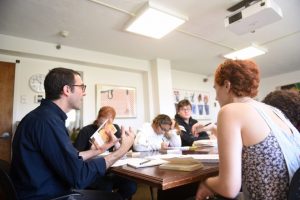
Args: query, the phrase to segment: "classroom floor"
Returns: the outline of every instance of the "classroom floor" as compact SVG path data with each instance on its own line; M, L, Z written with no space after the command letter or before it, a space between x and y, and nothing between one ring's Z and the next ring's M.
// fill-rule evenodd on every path
M147 185L139 183L138 186L137 192L135 194L132 198L132 200L152 200L151 197L150 187ZM156 194L157 193L155 188L153 188L153 193L154 197L153 200L156 200L157 199Z

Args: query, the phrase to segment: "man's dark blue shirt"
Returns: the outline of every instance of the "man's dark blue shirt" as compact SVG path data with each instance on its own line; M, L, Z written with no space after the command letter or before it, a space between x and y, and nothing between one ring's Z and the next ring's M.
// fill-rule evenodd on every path
M10 175L16 188L18 195L20 199L48 199L67 192L72 188L80 189L85 187L92 183L98 176L104 176L106 169L105 159L101 158L92 159L88 161L83 161L78 152L73 146L69 138L68 132L65 126L65 122L67 116L56 104L49 100L43 99L40 106L25 116L19 124L16 131L13 142L12 147L13 154L12 159Z

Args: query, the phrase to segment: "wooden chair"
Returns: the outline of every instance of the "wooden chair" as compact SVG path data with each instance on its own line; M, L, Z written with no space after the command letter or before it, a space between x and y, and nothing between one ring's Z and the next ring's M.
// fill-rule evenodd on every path
M8 174L9 169L9 165L7 161L1 160L0 161L0 199L13 200L17 200L17 194L13 184Z
M293 177L290 184L288 195L288 200L293 200L300 199L300 167L293 176Z
M118 194L110 192L99 191L87 190L75 190L71 192L57 197L50 200L64 200L68 199L79 200L108 200L106 199L115 200L120 200L121 198ZM0 159L0 199L11 200L18 200L18 197L13 183L10 177L9 176L9 170L10 166L8 162Z

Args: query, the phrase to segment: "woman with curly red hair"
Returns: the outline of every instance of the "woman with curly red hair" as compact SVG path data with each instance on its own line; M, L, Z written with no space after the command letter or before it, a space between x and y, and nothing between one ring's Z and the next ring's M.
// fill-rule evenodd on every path
M216 97L221 106L217 123L218 125L217 132L219 155L219 176L209 178L200 183L196 196L196 200L201 200L217 194L229 198L235 198L239 193L241 185L243 189L244 199L259 200L265 199L272 200L280 200L287 199L287 195L289 184L294 173L300 166L300 135L298 131L284 116L278 109L264 104L253 99L258 93L259 80L259 70L257 66L253 61L247 60L227 60L217 68L215 75L215 82L214 87L216 91Z

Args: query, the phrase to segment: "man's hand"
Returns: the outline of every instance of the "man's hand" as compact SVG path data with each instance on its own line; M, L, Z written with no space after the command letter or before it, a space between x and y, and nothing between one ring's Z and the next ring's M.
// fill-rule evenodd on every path
M109 147L107 148L109 148L115 145L120 139L117 138L113 132L110 131L112 130L105 130L105 132L108 136L109 139L108 140L106 143Z
M107 169L114 163L119 159L123 157L133 145L135 135L132 129L129 126L129 128L127 131L122 125L121 130L121 142L120 140L121 145L119 149L118 149L112 153L104 157L104 158L106 162L106 167Z
M93 138L89 140L92 144L91 149L101 150L103 152L115 145L115 144L119 142L120 139L119 139L114 135L115 134L110 131L112 130L107 129L106 128L104 133L105 133L107 137L107 141L102 145L100 146Z
M121 147L119 148L124 148L124 150L127 149L126 152L132 147L134 140L135 135L131 127L130 126L128 130L126 130L122 125L121 128Z

